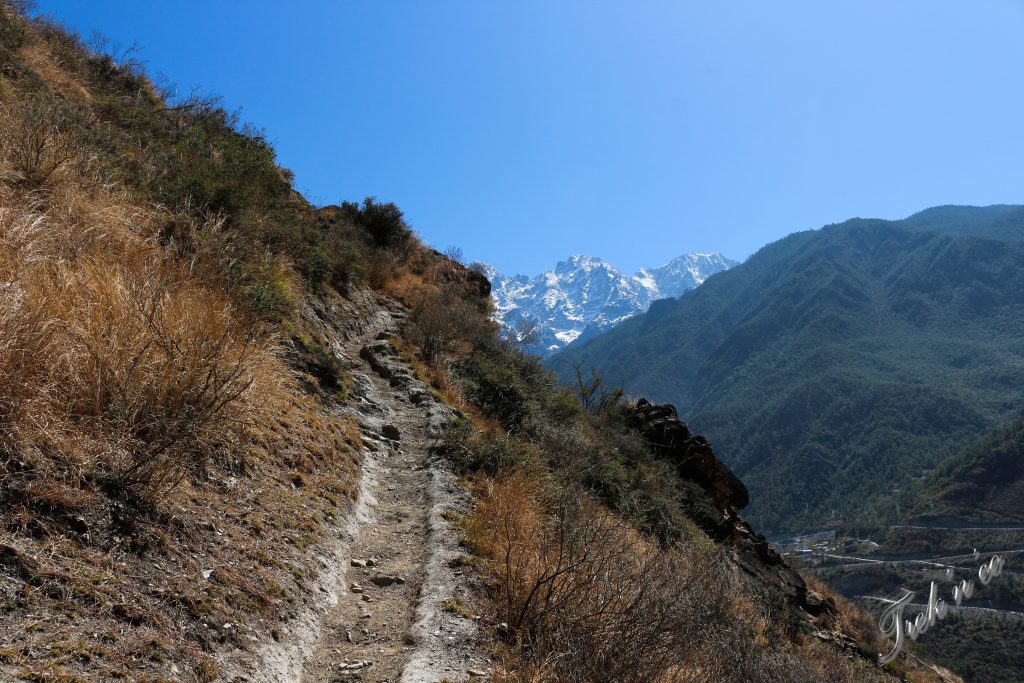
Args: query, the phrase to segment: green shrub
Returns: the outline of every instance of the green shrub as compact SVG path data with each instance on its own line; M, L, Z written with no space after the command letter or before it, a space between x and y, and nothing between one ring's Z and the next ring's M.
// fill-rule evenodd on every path
M554 376L543 368L535 358L526 356L506 342L493 338L479 340L475 352L456 367L465 396L489 415L499 420L505 428L513 431L522 428L529 418L552 409L552 414L567 418L578 412L576 408L569 408Z
M366 197L363 202L362 206L348 202L344 202L341 207L344 214L350 221L362 227L369 236L373 244L378 247L392 247L400 245L412 236L412 231L404 219L402 211L393 203L379 203L372 197Z
M241 123L237 114L227 112L212 100L196 100L167 108L144 82L122 81L121 88L134 88L137 96L125 97L123 92L98 93L94 101L102 124L92 134L93 142L109 154L125 159L119 166L125 182L145 198L176 211L183 211L195 217L222 216L224 230L237 237L234 255L244 260L269 248L273 254L286 256L313 289L333 278L333 255L325 242L325 233L316 226L312 209L292 188L292 172L277 165L275 152L263 133ZM268 289L257 287L252 292L260 298L253 308L277 312L276 302L267 300ZM109 82L102 62L94 62L92 69Z
M523 423L530 411L530 396L528 387L516 370L515 366L501 363L499 359L489 355L477 353L461 366L465 395L488 415L497 418L507 429L518 429Z
M344 392L345 385L349 382L350 376L347 368L337 354L326 344L319 340L297 337L292 340L300 354L301 363L310 374L317 378L321 388L336 392L340 391Z
M244 264L239 267L239 279L246 291L246 298L256 315L264 319L271 319L275 318L283 320L290 318L297 306L294 293L288 280L287 275L278 269L254 266Z
M487 435L477 432L468 421L460 418L451 424L442 436L441 450L447 455L448 459L460 469L469 472L482 472L493 476L514 471L536 471L540 466L540 458L536 446L524 440L501 435Z
M366 255L366 251L357 244L343 242L334 244L331 248L333 256L330 280L333 286L343 293L348 291L348 287L353 283L358 283L366 280L369 272L369 263Z

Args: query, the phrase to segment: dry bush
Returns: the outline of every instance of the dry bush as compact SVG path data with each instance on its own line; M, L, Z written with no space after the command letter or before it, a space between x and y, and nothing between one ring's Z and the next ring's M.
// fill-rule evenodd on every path
M405 333L409 340L419 348L426 361L433 362L444 355L454 353L478 336L490 330L486 319L477 307L470 303L451 286L446 286L435 292L425 292L413 303L410 323Z
M79 164L87 160L77 136L77 118L69 106L57 100L37 96L29 99L8 104L0 104L0 127L5 133L0 139L0 179L10 184L27 188L38 188L51 182L60 170L72 164Z
M159 210L143 208L104 178L94 150L84 141L82 113L61 99L42 96L0 105L0 252L0 477L5 488L0 507L24 503L48 509L84 507L97 491L126 491L150 503L212 457L220 457L247 435L255 413L270 410L268 403L250 398L258 381L266 394L281 374L271 339L236 308L227 288L231 263L241 275L230 283L245 290L243 300L255 300L267 309L285 309L294 298L291 266L271 258L239 260L234 246L220 239L215 219L193 231L192 260L184 261L174 243L165 248L151 239L170 218Z
M515 644L545 681L660 681L671 673L679 680L706 680L695 676L678 678L684 670L700 672L712 658L699 645L705 634L727 621L733 583L714 561L698 553L659 550L611 514L588 502L558 501L553 514L546 514L538 485L520 474L488 484L474 517L471 536L486 559L492 593L506 639Z
M0 446L9 498L26 500L48 480L58 487L126 489L151 500L227 445L242 438L260 403L250 398L255 381L275 375L272 345L255 327L239 319L227 297L194 282L156 246L121 234L117 250L80 252L90 239L60 241L63 229L37 214L4 210L0 215L0 284L6 291L0 302Z
M611 683L677 681L685 683L718 683L726 680L753 683L856 683L891 680L872 663L811 640L801 647L773 632L773 614L720 555L692 545L661 549L611 513L586 500L567 493L554 500L537 480L520 473L497 480L483 479L477 508L467 521L467 540L486 560L483 568L499 625L496 630L510 646L505 670L498 679L510 682L600 682Z
M385 291L393 281L399 278L403 271L402 265L399 255L392 249L378 248L376 249L369 249L366 255L367 284L372 288L379 291Z
M886 646L886 642L879 630L878 624L864 611L857 607L816 577L809 573L800 573L809 590L830 599L836 607L837 611L836 629L857 641L862 647L882 653Z
M411 235L396 244L385 247L367 247L363 255L366 265L366 283L372 288L389 294L408 304L414 304L424 293L435 289L433 274L423 268L422 260L426 249L415 235Z

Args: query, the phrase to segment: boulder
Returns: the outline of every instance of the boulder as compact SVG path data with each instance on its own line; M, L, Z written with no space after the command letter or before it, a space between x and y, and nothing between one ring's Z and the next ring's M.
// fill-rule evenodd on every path
M674 465L683 482L684 505L693 519L712 539L726 547L734 564L758 584L780 592L788 603L807 614L813 620L831 621L837 612L832 601L809 592L804 580L768 543L766 539L736 513L750 502L746 487L727 465L718 460L708 442L701 436L692 434L687 426L679 420L675 407L669 404L653 404L641 398L632 409L629 420L657 455ZM687 491L700 488L687 496Z
M642 397L634 407L631 419L634 425L659 456L675 465L677 471L682 478L697 483L720 506L734 511L745 507L749 501L747 489L739 478L723 463L718 460L707 441L701 436L692 434L687 426L679 420L675 407L670 404L652 404Z

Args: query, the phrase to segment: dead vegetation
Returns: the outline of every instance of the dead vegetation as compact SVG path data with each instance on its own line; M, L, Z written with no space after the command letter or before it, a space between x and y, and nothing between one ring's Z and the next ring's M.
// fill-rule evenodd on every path
M334 411L334 397L309 389L317 384L287 365L281 339L304 291L286 253L239 231L226 215L197 210L188 203L158 204L131 182L133 169L160 165L123 145L116 125L96 118L100 103L119 114L155 105L149 94L137 99L116 97L117 88L144 84L138 75L88 51L54 25L22 20L3 3L0 7L0 347L0 609L0 678L43 681L116 680L217 680L216 647L244 647L264 638L304 594L317 570L309 552L348 510L354 490L358 430ZM273 219L252 214L250 224L267 231Z
M279 342L263 324L250 318L214 280L199 282L189 265L148 236L157 216L117 195L61 185L34 209L21 188L3 191L0 210L0 468L0 595L6 612L0 631L0 661L11 675L28 680L164 679L217 680L212 650L219 646L239 647L266 636L257 619L268 629L302 594L314 573L307 553L349 507L354 478L353 443L359 434L317 397L306 394L279 357Z
M114 204L78 213L72 225L53 204L47 212L19 209L17 197L9 195L0 210L0 278L6 293L0 301L0 443L5 454L3 472L7 505L20 500L38 501L38 489L80 491L81 495L68 495L69 503L99 490L130 493L150 502L220 452L244 439L247 430L273 402L250 400L257 384L264 400L278 380L273 338L240 315L224 294L196 282L158 246L138 234L139 223L149 217ZM103 197L90 198L101 205Z
M589 501L561 499L553 503L554 513L542 512L537 484L526 477L514 475L505 480L488 482L474 517L471 538L474 547L490 562L486 565L498 612L499 630L504 639L527 655L538 672L546 672L552 680L657 681L684 661L698 658L692 647L702 633L718 625L728 609L727 586L713 570L712 560L697 553L662 552L618 519Z
M28 188L45 187L59 170L73 162L82 162L80 155L81 147L75 141L76 117L72 116L68 105L39 95L22 102L17 102L0 107L0 125L6 133L0 140L0 155L5 163L4 179L7 183Z
M421 295L412 307L411 323L406 333L408 338L418 347L424 359L429 363L435 362L443 357L454 353L477 337L492 331L482 316L480 310L449 285L441 288L438 292Z
M785 628L772 600L753 591L728 564L718 548L684 544L664 549L588 498L548 492L537 479L519 473L495 479L483 478L478 481L479 504L465 523L467 545L484 559L483 570L495 613L491 626L505 645L505 670L496 680L522 682L657 682L709 683L722 681L855 683L893 680L867 656L834 648L808 633L794 637ZM931 670L914 666L914 681L941 681Z

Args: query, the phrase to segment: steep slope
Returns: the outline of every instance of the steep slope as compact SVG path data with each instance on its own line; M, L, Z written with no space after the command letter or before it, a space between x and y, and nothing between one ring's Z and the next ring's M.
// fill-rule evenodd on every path
M955 675L906 658L911 669L878 669L876 655L885 647L872 622L845 603L811 587L737 513L747 502L747 490L704 440L679 421L673 406L603 400L593 412L584 412L531 360L504 344L482 344L456 368L463 393L500 424L495 428L451 437L452 457L483 476L476 507L465 523L467 547L479 554L503 642L513 645L524 672L546 669L553 681L574 680L682 681L885 681L898 670L916 680L957 680ZM634 530L642 529L662 540L659 552ZM753 622L761 635L753 649L745 634ZM609 518L596 502L603 503L620 515Z
M938 518L980 524L1024 524L1024 421L1017 420L994 430L966 448L947 458L932 472L928 473L913 489L909 514L917 520Z
M1016 389L1024 377L1023 245L979 237L938 234L896 222L857 219L815 231L794 234L762 249L745 263L714 278L675 302L658 302L648 313L552 358L552 368L580 363L630 391L677 403L693 424L708 436L751 489L751 517L767 529L820 527L831 519L888 511L873 504L1020 409L1022 402ZM1024 233L1024 221L1006 222L1019 213L1011 209L995 211L956 209L978 219L960 231L987 233L993 213L1003 229Z
M33 681L427 681L476 679L657 683L664 680L895 682L903 670L928 683L939 675L911 660L885 669L874 662L879 640L861 614L813 590L735 513L744 501L742 485L667 407L608 399L589 412L555 378L495 334L486 280L419 242L395 205L366 201L316 209L297 193L265 139L207 101L172 106L136 67L93 52L50 22L29 19L0 4L0 330L0 679Z
M984 207L945 205L924 210L901 221L904 226L915 229L952 235L969 235L1011 241L1018 241L1024 239L1019 227L1024 219L1024 207L1015 205L995 205Z
M440 608L453 589L444 553L457 542L440 516L459 496L446 491L439 468L425 465L441 404L431 396L412 407L389 381L383 399L355 381L365 369L345 366L343 352L386 327L399 303L372 289L450 286L481 317L486 312L487 282L419 244L395 206L370 201L317 211L296 192L265 139L207 100L170 104L136 66L90 50L50 21L29 19L0 3L0 379L0 679L44 681L224 681L235 660L257 661L243 673L250 680L295 680L314 648L354 539L344 537L357 513L368 509L374 467L394 445L416 473L402 483L413 507L409 548L416 558L401 589L379 597L395 614L362 624L356 638L365 650L392 649L374 663L409 680L468 677L464 655L475 646L470 622L454 624ZM428 630L459 634L462 648L448 648L424 637L414 645L404 642ZM378 410L406 427L404 443L386 423L362 410ZM316 661L332 671L344 662L333 649ZM462 672L438 671L435 666L458 654ZM380 561L405 562L381 552Z
M491 281L497 320L507 335L518 337L528 351L546 356L575 341L588 339L647 309L657 299L677 296L701 284L707 277L736 264L717 253L705 254L689 253L678 257L659 267L640 270L632 276L626 276L613 266L599 258L575 255L557 264L554 270L532 277L521 275L505 275L486 265L484 272ZM523 338L523 331L532 329L530 339Z

